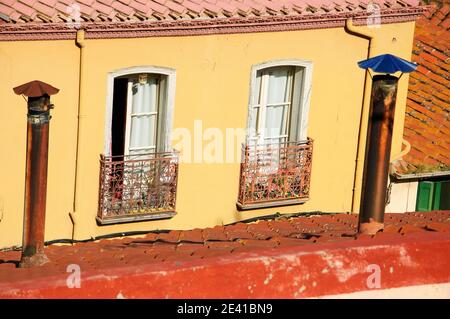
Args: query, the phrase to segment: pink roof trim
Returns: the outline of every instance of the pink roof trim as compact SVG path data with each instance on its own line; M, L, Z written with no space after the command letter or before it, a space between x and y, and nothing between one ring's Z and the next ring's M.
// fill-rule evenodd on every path
M43 23L53 22L59 24L61 20L71 20L70 10L62 10L63 6L79 5L84 21L103 23L102 15L108 15L112 22L120 22L124 20L137 21L172 21L176 19L188 20L236 17L256 17L266 15L270 16L291 14L295 15L304 13L305 8L312 9L313 13L319 15L346 12L356 12L361 13L370 0L239 0L22 0L18 1L8 0L2 0L0 10L7 17L0 17L5 23L28 23L32 22ZM383 9L401 9L418 6L418 0L373 0ZM51 18L43 21L39 16L44 15ZM62 14L55 14L55 8Z

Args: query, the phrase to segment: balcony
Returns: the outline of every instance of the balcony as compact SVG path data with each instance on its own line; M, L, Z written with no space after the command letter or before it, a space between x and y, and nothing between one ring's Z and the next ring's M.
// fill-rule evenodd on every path
M255 146L243 145L243 160L241 164L240 185L237 205L238 209L243 210L303 203L309 199L313 146L313 140L309 138L307 141L275 144L260 146Z
M158 153L128 156L100 156L99 193L99 203L97 221L101 224L108 224L148 220L169 218L175 215L178 169L178 153L174 152Z

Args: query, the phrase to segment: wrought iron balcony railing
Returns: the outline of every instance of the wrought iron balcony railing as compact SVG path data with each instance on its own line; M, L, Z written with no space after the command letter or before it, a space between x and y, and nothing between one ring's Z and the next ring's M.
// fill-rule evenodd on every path
M241 164L240 181L240 185L237 206L241 210L265 207L278 206L302 203L309 199L313 146L313 140L309 138L307 141L264 145L243 145L243 159Z
M175 215L178 169L178 153L174 152L148 154L127 156L100 156L99 195L99 203L97 219L100 224L108 224L141 220L169 218Z

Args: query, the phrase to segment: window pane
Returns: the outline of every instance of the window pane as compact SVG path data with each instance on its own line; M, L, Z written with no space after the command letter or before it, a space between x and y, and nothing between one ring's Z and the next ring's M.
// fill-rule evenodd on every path
M152 146L155 145L155 131L154 129L156 125L156 115L147 115L143 116L133 116L131 119L131 135L130 146L131 148Z
M294 81L293 79L294 85L290 117L289 123L290 121L289 140L292 141L297 141L302 139L306 139L306 136L302 136L301 132L302 128L301 122L302 122L301 112L302 96L303 92L302 88L303 86L304 68L298 67L295 70Z
M258 123L259 109L258 107L255 107L251 109L250 120L249 136L251 137L255 137L257 134L257 127Z
M290 98L289 96L290 88L288 84L289 67L282 67L280 68L274 68L269 71L268 88L267 104L280 103L289 102Z
M158 152L167 151L169 148L170 143L169 138L169 132L166 132L167 128L167 124L165 119L166 119L168 115L166 89L167 91L167 80L165 76L161 76L157 87L158 93L158 101L157 110L158 114L157 129L156 137L157 141L157 148Z
M258 70L255 81L249 120L249 129L255 128L257 132L260 141L265 140L283 135L293 135L283 140L296 140L298 131L300 124L300 99L302 88L303 68L292 66L279 66ZM253 139L254 135L249 132L248 137ZM255 106L260 107L255 110Z
M260 104L262 103L261 90L261 82L262 84L261 77L262 77L261 72L258 72L257 74L255 88L255 93L252 99L252 105Z
M284 112L285 106L278 106L274 107L267 107L266 112L266 116L265 137L269 137L278 136L284 134L285 134L284 125Z
M133 83L133 90L132 113L136 114L156 111L157 99L157 80L154 78L149 78L146 83L141 83L137 82Z
M156 135L157 115L140 115L138 114L153 112L157 111L157 103L158 99L157 94L157 79L148 75L138 80L134 80L132 88L132 108L130 134L130 142L129 144L130 148L139 148L153 146L156 144Z

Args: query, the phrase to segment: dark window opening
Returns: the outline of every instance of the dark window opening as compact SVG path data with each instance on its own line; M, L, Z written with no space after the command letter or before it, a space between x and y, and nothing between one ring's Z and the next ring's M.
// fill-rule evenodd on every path
M125 130L126 126L127 106L127 94L128 78L117 78L114 80L113 103L112 121L111 130L111 156L119 156L124 155L125 151Z

